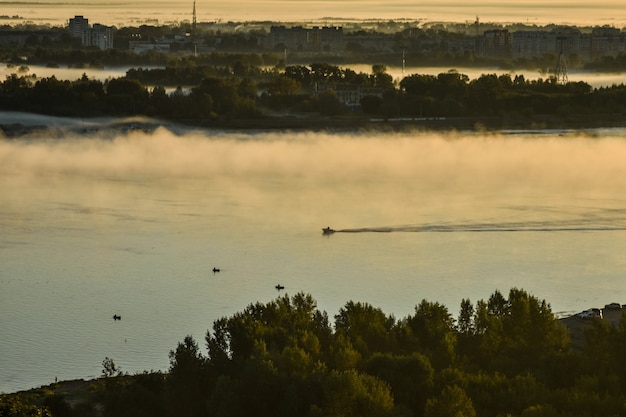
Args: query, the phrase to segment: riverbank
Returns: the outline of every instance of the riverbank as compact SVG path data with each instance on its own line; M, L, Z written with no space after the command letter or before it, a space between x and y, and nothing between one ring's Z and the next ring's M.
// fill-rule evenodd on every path
M98 390L98 386L103 380L101 378L87 380L83 379L60 381L51 384L12 393L0 394L1 395L16 395L26 399L29 402L35 404L41 404L46 396L61 396L70 406L75 407L82 403L93 401L93 393ZM569 316L560 318L559 322L566 326L570 334L572 348L576 350L582 349L585 342L585 330L591 326L593 320L579 317L578 313ZM609 325L617 327L626 311L624 308L620 309L611 309L603 308L603 320Z
M626 127L626 120L618 116L608 115L601 118L577 115L564 118L553 116L513 117L509 116L495 117L380 118L372 118L355 115L327 117L305 114L263 117L251 119L238 119L200 120L196 119L176 120L162 120L145 117L76 119L68 118L55 118L44 115L21 113L26 116L17 121L8 121L0 124L0 137L15 138L36 135L40 132L67 132L77 134L90 134L106 131L124 132L137 131L151 132L160 127L171 129L216 129L234 131L331 131L335 132L348 131L407 131L418 130L488 132L504 131L577 130Z

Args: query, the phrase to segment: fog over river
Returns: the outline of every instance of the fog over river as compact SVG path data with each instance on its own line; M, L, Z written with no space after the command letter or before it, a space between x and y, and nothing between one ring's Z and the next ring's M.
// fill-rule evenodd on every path
M514 286L547 300L559 315L616 302L626 303L623 279L626 268L626 165L626 130L501 132L492 134L407 132L380 133L229 132L160 127L153 132L104 130L84 137L66 130L89 122L0 112L0 120L47 126L51 129L22 138L0 139L0 312L3 318L0 342L0 392L11 392L64 379L97 377L107 356L127 372L168 369L168 352L188 334L204 345L203 337L215 319L242 311L249 303L269 301L282 294L310 293L332 318L348 300L367 302L398 318L411 314L422 299L441 302L456 316L461 299L486 299L497 289L505 293ZM327 225L339 231L329 236L321 235ZM279 294L275 288L278 283L286 288Z

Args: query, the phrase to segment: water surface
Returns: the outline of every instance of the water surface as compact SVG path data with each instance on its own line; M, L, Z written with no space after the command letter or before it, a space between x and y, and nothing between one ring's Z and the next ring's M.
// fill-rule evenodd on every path
M422 299L444 303L455 316L462 298L485 299L496 289L523 288L552 304L555 313L573 312L615 301L626 303L623 275L626 268L626 215L625 130L614 129L583 132L511 132L486 136L473 133L444 134L419 132L398 134L231 133L208 131L178 133L162 128L151 134L139 132L78 137L59 133L76 121L47 118L45 124L58 126L51 135L0 141L0 316L0 391L9 392L50 383L58 379L89 378L100 375L103 359L110 356L125 372L168 369L168 352L189 333L204 347L203 337L216 318L233 315L251 303L270 301L279 295L274 286L280 283L286 287L281 294L310 293L331 317L349 300L367 302L399 318L411 314ZM321 235L326 225L340 231L330 236Z

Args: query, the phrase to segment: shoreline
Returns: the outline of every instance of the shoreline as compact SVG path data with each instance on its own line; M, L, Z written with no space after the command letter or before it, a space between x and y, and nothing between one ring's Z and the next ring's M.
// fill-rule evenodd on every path
M11 392L0 393L0 396L19 396L23 395L36 396L40 395L42 396L49 395L51 391L56 395L63 395L70 404L76 404L84 401L93 389L95 385L102 381L103 377L98 377L91 379L78 378L74 379L57 381L49 384ZM592 323L594 319L585 319L578 316L579 312L572 315L555 319L567 327L571 337L571 348L574 350L580 350L585 342L584 332ZM608 325L618 327L622 317L626 312L626 308L614 309L602 308L603 316L601 320L606 321ZM124 375L120 377L128 377L132 378L135 375ZM165 375L168 372L156 371Z
M608 115L600 119L582 115L572 115L566 119L555 116L513 117L501 116L409 118L370 118L358 116L335 116L325 117L306 115L271 116L252 119L223 120L180 120L152 119L145 116L115 117L110 116L87 119L57 117L43 114L27 113L18 113L22 116L35 118L31 124L21 121L10 121L6 123L0 123L0 138L15 139L31 135L38 132L66 132L83 135L107 131L122 132L141 131L150 133L160 127L174 129L212 129L247 132L256 131L273 131L388 132L424 131L477 132L492 133L506 131L518 131L539 132L545 130L577 130L611 128L626 128L626 120L616 115ZM49 124L36 120L39 116L42 119L51 117L67 123Z

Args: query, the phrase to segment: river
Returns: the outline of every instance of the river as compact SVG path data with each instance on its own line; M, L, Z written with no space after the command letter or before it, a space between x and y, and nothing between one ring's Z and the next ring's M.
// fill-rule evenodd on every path
M92 378L100 375L104 358L112 358L123 371L168 370L168 352L190 334L204 347L204 336L215 319L241 311L249 304L299 292L310 293L332 318L348 300L367 302L400 319L412 313L422 299L444 303L455 317L462 299L487 299L495 290L524 289L549 302L557 314L568 314L612 302L626 302L623 277L626 267L626 201L625 130L507 132L495 134L463 133L331 133L185 131L161 128L153 132L95 133L85 137L63 132L66 127L79 121L45 118L31 123L57 127L32 137L0 140L0 303L0 393L48 384L57 379ZM328 237L321 234L327 225L338 231Z

